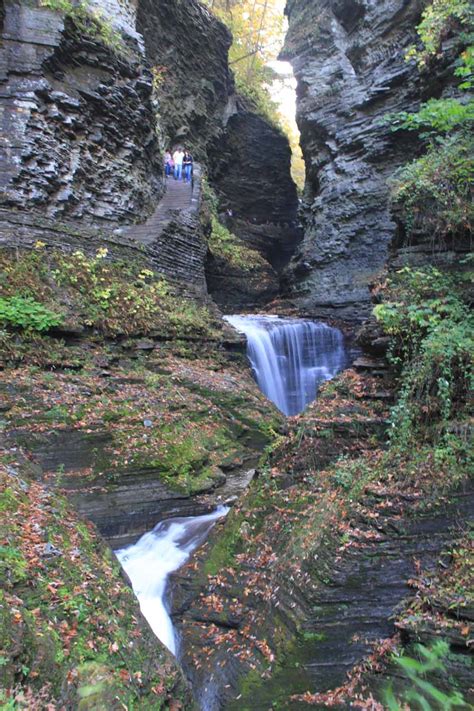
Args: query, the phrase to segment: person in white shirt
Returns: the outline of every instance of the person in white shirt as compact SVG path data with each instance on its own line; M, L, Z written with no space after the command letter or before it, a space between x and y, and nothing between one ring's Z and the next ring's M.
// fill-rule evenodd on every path
M184 153L181 147L178 147L173 154L174 168L174 180L182 180L182 173Z

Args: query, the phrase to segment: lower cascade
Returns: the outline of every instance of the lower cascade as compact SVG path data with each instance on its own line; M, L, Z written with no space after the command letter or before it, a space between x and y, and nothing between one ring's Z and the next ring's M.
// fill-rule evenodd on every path
M158 523L153 530L143 535L137 543L116 551L116 556L131 580L133 589L139 601L141 610L156 635L173 654L177 654L177 640L171 619L167 609L165 595L168 576L183 565L198 546L204 541L217 520L225 516L229 509L220 505L214 512L203 516L172 518Z
M308 404L315 399L319 384L332 378L347 365L348 359L342 332L325 324L305 320L284 318L273 316L245 316L233 315L224 317L227 322L247 337L247 352L257 383L264 394L287 416L295 415L303 411Z

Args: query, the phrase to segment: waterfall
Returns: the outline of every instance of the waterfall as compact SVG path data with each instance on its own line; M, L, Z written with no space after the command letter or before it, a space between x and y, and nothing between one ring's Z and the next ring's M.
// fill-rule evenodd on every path
M227 322L247 337L247 352L255 378L262 392L286 415L294 415L304 410L309 403L314 400L320 383L331 378L348 364L343 335L340 331L325 324L297 319L281 318L273 316L237 316L224 316Z
M165 597L167 581L170 573L181 567L195 550L206 538L210 530L218 519L226 515L229 509L220 505L212 514L195 517L172 518L159 523L152 531L143 535L136 544L115 551L117 557L132 582L133 590L139 601L141 610L156 635L174 655L177 648L175 632L167 607Z

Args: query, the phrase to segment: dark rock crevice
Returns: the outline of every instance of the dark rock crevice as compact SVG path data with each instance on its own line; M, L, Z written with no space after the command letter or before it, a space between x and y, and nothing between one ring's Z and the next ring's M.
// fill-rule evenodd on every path
M212 257L208 259L206 269L209 291L220 307L227 311L249 310L261 307L278 296L281 290L280 275L294 253L302 236L297 216L298 202L296 187L291 177L291 153L288 141L282 131L256 112L245 99L237 96L235 113L229 118L222 140L210 150L210 182L218 194L222 220L244 245L256 251L264 260L259 270L247 273L224 259Z

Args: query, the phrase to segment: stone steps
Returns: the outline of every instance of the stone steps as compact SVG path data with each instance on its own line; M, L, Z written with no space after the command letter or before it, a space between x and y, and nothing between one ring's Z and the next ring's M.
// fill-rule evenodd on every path
M166 191L162 199L157 206L155 212L150 216L146 222L126 228L123 234L144 244L150 244L156 241L173 219L177 217L183 211L191 210L197 206L193 206L193 193L196 186L196 179L191 183L186 183L183 181L176 181L171 177L166 180Z

